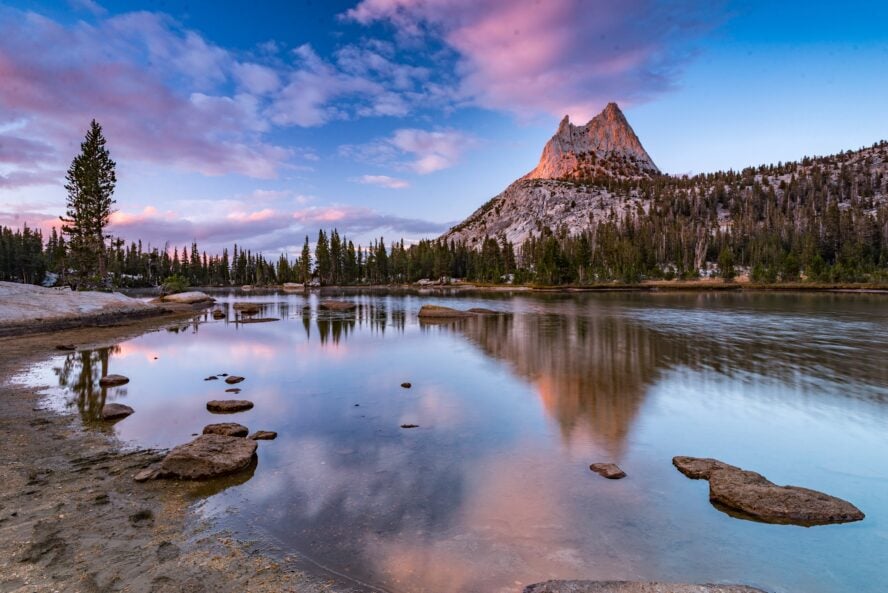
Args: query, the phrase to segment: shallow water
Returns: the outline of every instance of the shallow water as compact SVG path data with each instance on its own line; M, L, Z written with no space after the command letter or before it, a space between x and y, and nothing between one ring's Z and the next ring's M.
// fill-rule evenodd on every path
M280 433L276 441L260 442L256 471L203 502L200 509L229 527L384 591L437 593L519 591L526 584L552 578L635 579L702 582L742 582L780 593L883 592L888 574L888 298L876 295L775 294L587 294L571 296L495 295L468 297L363 294L343 296L361 305L353 316L318 312L316 296L230 293L220 297L220 308L242 299L263 303L262 317L279 317L281 321L244 325L203 317L174 331L153 332L100 351L60 355L28 372L28 382L58 385L47 392L53 405L76 408L88 422L105 401L127 402L137 413L114 426L119 436L138 445L167 447L187 441L211 421L233 421ZM862 523L808 528L764 524L733 518L709 505L707 482L689 480L671 466L673 455L711 456L762 473L774 481L818 489L852 501L868 515ZM419 324L415 313L424 303L488 307L511 314L434 325ZM227 397L248 398L256 404L250 412L221 417L206 412L205 401ZM588 470L590 462L615 461L629 474L625 480L607 481ZM224 372L245 376L240 395L224 394L224 381L203 381L206 376ZM127 386L102 391L96 383L105 372L131 377Z

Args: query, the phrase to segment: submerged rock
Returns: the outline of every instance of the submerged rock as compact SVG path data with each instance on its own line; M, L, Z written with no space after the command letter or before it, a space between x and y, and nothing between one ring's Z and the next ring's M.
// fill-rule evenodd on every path
M233 308L234 310L239 312L243 315L249 316L258 314L261 309L259 305L254 303L234 303Z
M237 423L217 423L208 425L203 428L202 434L214 434L235 437L245 437L248 435L249 431L247 427Z
M418 314L419 319L452 319L473 316L472 313L447 307L435 305L423 305Z
M608 479L620 479L626 477L626 473L618 466L612 463L596 463L591 465L590 466L590 470Z
M205 378L204 381L211 381L218 380L218 377L216 376L209 376Z
M134 409L126 405L117 403L108 403L103 406L101 412L101 418L106 421L122 419L134 413Z
M249 410L253 408L253 402L246 400L210 400L206 406L209 411L215 413L231 413Z
M202 480L234 473L247 468L253 461L257 447L257 442L248 439L214 434L203 434L189 443L175 447L157 465L141 471L133 478L137 481L143 481L151 479L167 479Z
M245 380L245 378L240 376L236 376L232 375L233 376L227 376L224 381L228 384L236 384L241 382Z
M684 474L693 479L708 479L710 488L710 501L715 505L742 517L769 523L788 524L807 526L852 522L861 520L866 516L859 509L848 501L817 491L795 486L781 486L773 483L760 474L733 466L714 459L678 456L673 459L673 464Z
M528 586L524 589L524 593L766 593L759 589L741 585L703 584L679 584L648 582L618 581L564 581L554 580Z
M357 307L356 303L345 301L330 300L320 301L318 306L320 310L344 312L354 311Z
M129 382L129 378L121 375L115 374L110 374L101 378L99 382L100 386L105 387L118 386L123 385Z
M277 433L273 431L269 431L259 430L249 436L250 439L255 440L273 440L277 437Z

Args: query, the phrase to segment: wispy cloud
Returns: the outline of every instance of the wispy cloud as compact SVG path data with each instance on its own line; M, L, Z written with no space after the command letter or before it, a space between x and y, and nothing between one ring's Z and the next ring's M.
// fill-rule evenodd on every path
M364 175L355 180L359 183L369 185L375 185L391 189L401 189L408 188L410 185L408 181L384 175Z
M711 26L722 2L704 3L690 1L632 0L617 2L602 0L509 0L364 0L343 15L347 19L365 24L384 22L394 25L402 38L438 38L460 54L461 94L483 106L526 114L546 112L561 116L567 112L580 118L590 117L609 101L640 102L673 87L679 71L692 52L688 44Z
M426 130L410 128L396 130L391 136L360 145L342 145L339 149L339 155L360 161L393 167L394 169L411 170L422 175L449 168L456 164L464 152L477 144L477 139L472 135L453 129Z

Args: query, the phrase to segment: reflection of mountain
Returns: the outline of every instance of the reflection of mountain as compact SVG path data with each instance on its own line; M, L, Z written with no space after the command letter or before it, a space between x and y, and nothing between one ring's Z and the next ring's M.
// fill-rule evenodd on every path
M653 381L656 371L654 346L644 328L617 317L605 316L588 317L584 316L526 314L471 319L457 326L463 333L490 355L509 362L516 372L534 384L546 409L558 422L566 438L579 426L586 426L601 446L616 450L620 449L644 396L646 388Z
M61 366L54 369L59 381L59 386L67 390L71 397L69 405L77 407L84 421L92 421L100 418L102 408L108 398L109 389L99 385L100 379L108 374L109 364L111 356L120 352L119 345L106 348L79 351L67 355ZM121 387L115 387L110 390L119 395L126 395L126 389Z

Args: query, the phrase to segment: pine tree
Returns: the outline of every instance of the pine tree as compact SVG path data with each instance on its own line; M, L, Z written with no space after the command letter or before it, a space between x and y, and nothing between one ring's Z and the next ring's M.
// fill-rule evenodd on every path
M116 185L115 162L110 158L101 126L93 119L84 141L81 145L81 153L73 159L66 176L67 204L66 217L60 217L63 223L62 230L69 238L68 245L77 285L104 283L106 270L105 251L105 241L108 237L105 232L115 201L112 196Z

